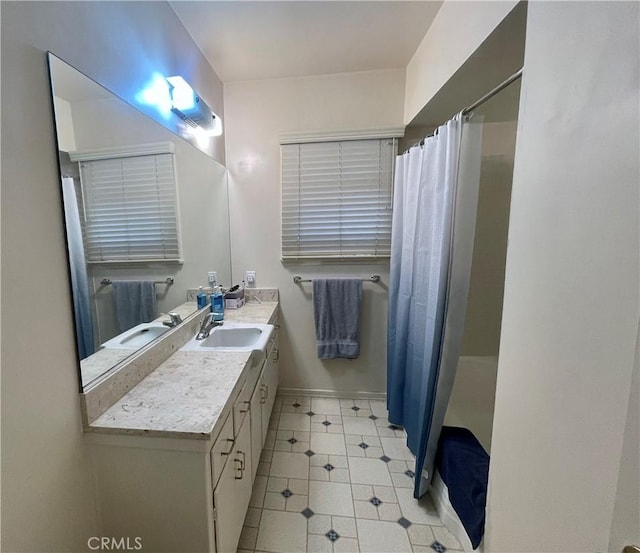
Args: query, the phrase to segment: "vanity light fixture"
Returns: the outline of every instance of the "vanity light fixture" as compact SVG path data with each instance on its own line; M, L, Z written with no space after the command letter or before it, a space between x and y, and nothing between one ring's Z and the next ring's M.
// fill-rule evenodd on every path
M181 118L191 129L192 133L196 138L201 137L218 136L222 135L222 120L211 109L188 83L181 76L173 76L166 79L170 86L171 104L171 110Z

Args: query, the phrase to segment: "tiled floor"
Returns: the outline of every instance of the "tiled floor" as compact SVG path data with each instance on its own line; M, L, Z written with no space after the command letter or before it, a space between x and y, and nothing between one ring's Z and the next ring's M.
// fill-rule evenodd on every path
M384 401L354 400L282 396L277 398L243 530L238 552L313 553L412 553L456 552L462 549L457 539L444 528L429 497L416 501L412 496L413 458L406 446L404 429L389 424Z

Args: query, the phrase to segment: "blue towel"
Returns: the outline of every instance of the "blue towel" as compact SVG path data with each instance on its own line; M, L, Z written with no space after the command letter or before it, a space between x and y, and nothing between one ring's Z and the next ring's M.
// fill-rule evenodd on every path
M359 357L359 328L360 308L362 292L362 279L313 279L313 300L315 327L317 342L317 355L319 359L342 358L354 359Z
M435 463L442 479L447 486L450 503L458 515L470 539L473 549L477 548L484 534L486 501L488 481L489 463L489 456L484 450L474 435L467 428L449 427L443 426L439 440Z
M155 286L153 281L135 281L119 280L112 282L112 294L114 307L120 332L123 332L139 324L152 321L157 317L157 302L155 290Z

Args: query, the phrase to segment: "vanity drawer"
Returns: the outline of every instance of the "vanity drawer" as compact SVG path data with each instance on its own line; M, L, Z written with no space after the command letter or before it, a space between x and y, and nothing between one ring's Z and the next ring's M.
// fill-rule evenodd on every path
M213 487L215 487L227 461L233 449L235 440L234 435L233 415L229 414L219 435L210 453L211 457L212 477Z
M233 407L233 428L234 436L237 436L245 416L249 412L253 390L255 383L252 379L248 379L245 383Z

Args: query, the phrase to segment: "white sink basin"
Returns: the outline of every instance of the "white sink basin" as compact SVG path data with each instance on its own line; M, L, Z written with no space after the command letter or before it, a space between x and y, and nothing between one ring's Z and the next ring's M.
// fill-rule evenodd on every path
M214 327L207 338L200 340L193 338L180 349L184 351L264 351L271 335L273 331L273 325L253 323L224 323L222 326Z
M163 334L170 329L159 322L152 322L150 323L142 323L122 333L102 344L102 347L110 349L139 349Z

